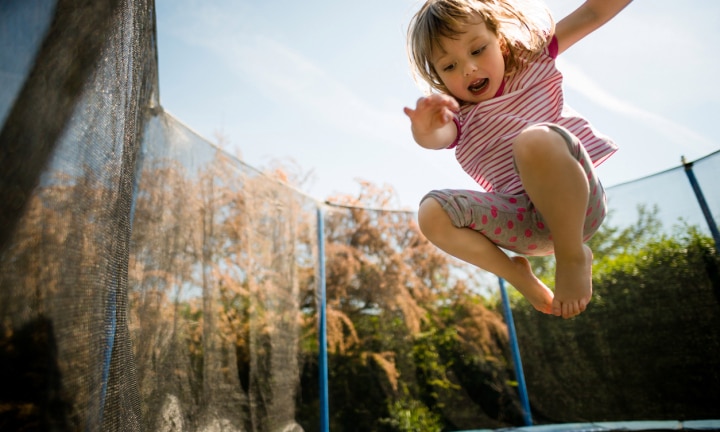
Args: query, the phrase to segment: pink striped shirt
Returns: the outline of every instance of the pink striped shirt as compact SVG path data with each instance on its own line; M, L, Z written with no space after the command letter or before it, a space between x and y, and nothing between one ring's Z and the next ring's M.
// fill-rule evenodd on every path
M509 194L518 194L524 192L519 176L514 169L511 144L521 131L532 125L544 122L554 123L567 129L579 139L596 167L617 150L616 144L608 137L597 132L587 120L564 104L562 88L562 76L555 64L557 53L557 41L554 36L544 51L532 61L521 57L519 70L506 80L496 96L484 102L462 106L456 120L458 128L458 138L449 148L455 147L456 157L462 167L485 191Z

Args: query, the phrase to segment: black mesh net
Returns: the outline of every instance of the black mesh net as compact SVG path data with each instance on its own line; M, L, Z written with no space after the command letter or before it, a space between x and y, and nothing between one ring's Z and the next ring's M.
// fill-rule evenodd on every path
M144 420L149 430L281 430L294 426L300 363L301 297L313 291L317 238L312 210L314 202L228 156L164 113L158 113L147 122L134 218L129 277L130 331L134 345Z
M130 217L136 161L146 109L151 105L156 82L151 4L145 2L3 1L0 9L3 55L3 101L4 124L0 138L0 207L0 318L2 349L2 397L8 420L1 425L8 430L54 429L59 430L135 429L140 421L139 400L132 367L132 354L126 318ZM12 55L17 48L23 55Z
M708 222L704 216L696 195L689 180L684 166L677 167L648 177L607 188L608 204L611 210L610 223L623 227L636 223L638 216L638 206L643 206L649 210L656 209L658 217L669 234L675 226L693 225L709 235L710 231ZM689 164L714 221L720 220L720 193L718 193L716 177L720 170L720 152L715 152Z
M0 6L2 37L2 144L0 184L2 258L0 270L0 430L293 430L299 375L300 300L314 280L316 246L315 221L305 207L313 202L221 152L162 111L158 104L153 2L5 1Z
M523 424L508 342L508 331L497 305L496 279L447 258L420 236L413 213L355 208L356 203L386 208L392 201L386 191L367 186L361 196L328 207L223 152L162 110L158 95L154 8L153 0L1 0L0 5L0 405L0 430L169 431L294 431L318 429L320 421L317 304L319 263L317 209L323 208L326 241L330 417L332 430L450 430L500 427ZM600 280L594 308L579 320L564 323L519 307L516 320L533 409L539 422L551 422L720 417L720 355L717 254L707 245L654 261L649 251L646 274L661 274L662 268L677 268L674 277L655 281L633 282L634 269ZM608 190L614 225L633 225L639 204L654 209L668 228L680 220L706 234L709 228L682 167ZM720 197L714 179L720 167L720 152L694 162L693 169L713 216L720 217Z

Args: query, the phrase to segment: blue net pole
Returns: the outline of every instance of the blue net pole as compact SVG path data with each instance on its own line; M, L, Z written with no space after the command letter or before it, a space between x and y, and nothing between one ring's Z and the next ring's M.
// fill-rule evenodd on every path
M720 233L707 203L701 188L695 176L692 168L694 163L690 162L687 162L683 156L682 161L686 174L691 185L706 220L715 243L716 252L720 253Z
M319 327L319 368L320 432L329 432L329 412L328 379L328 367L326 313L326 297L325 258L324 219L322 211L319 207L317 213L318 258L319 262L318 276L319 280L319 300L318 305Z
M512 354L515 372L517 379L520 399L522 406L524 422L527 427L533 424L528 394L525 381L524 375L514 322L504 279L498 277L502 299L504 313L509 333L510 346Z

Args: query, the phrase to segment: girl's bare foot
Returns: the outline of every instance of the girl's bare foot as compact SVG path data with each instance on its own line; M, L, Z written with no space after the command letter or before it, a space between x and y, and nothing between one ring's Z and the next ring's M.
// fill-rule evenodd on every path
M517 268L517 272L512 281L508 281L539 311L548 314L553 313L553 292L541 281L533 273L530 263L525 257L519 256L510 257Z
M554 297L552 304L552 313L557 316L561 316L564 318L570 318L578 315L585 310L592 297L592 264L593 254L589 247L583 245L583 255L575 257L561 257L556 255L556 281Z

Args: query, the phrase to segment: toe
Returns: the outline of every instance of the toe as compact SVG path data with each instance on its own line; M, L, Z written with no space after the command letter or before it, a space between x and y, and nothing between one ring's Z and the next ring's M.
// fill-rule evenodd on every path
M574 301L572 302L568 302L563 304L563 318L571 318L578 315L580 313L579 308L578 302Z
M555 298L552 303L552 314L556 316L562 316L563 314L563 306L561 302L557 299Z

